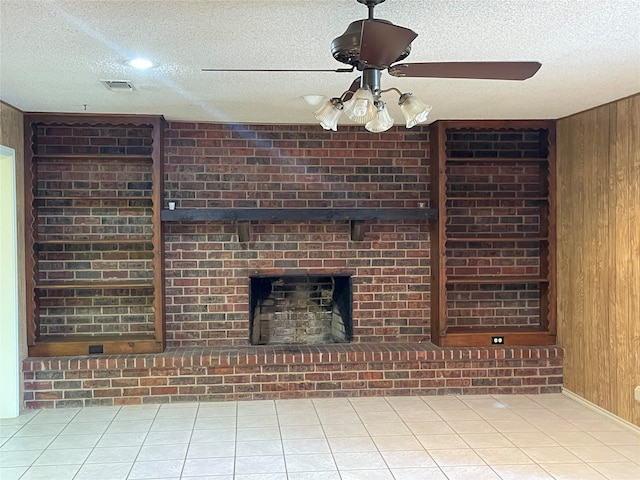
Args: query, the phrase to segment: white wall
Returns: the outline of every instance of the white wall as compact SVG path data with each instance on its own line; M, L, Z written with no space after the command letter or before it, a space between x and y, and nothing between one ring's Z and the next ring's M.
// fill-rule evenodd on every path
M19 342L18 279L17 216L15 153L13 149L0 145L0 366L0 418L14 417L19 414L20 406L20 382Z

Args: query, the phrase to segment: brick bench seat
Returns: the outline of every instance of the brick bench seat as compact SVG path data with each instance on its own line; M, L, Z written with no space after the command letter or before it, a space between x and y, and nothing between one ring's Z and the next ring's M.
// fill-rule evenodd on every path
M310 346L284 345L279 346L191 347L171 348L160 354L140 354L28 358L23 361L24 399L26 408L51 408L180 402L395 395L522 394L557 393L561 391L562 379L563 349L556 346L439 348L430 343L388 343L352 343Z

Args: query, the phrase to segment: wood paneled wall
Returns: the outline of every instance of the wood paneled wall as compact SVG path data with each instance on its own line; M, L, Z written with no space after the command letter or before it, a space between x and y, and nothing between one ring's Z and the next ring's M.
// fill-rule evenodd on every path
M558 342L565 348L564 387L571 391L628 421L640 426L640 404L634 400L634 388L640 385L640 94L595 108L557 121L558 225Z

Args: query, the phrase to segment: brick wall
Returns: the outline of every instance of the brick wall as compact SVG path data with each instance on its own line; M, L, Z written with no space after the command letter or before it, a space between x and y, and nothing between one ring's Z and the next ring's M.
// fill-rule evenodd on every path
M374 349L358 344L280 349L267 346L228 349L190 348L153 355L133 355L28 359L23 362L25 374L25 399L27 408L78 407L86 406L205 401L397 395L502 394L525 394L560 393L562 381L562 349L557 347L461 348L436 349L414 343L379 345Z
M358 342L414 341L429 339L429 236L426 221L367 221L364 241L351 241L349 223L311 220L298 222L251 222L251 241L240 243L233 222L165 223L164 230L165 245L167 342L170 347L247 345L249 332L248 291L250 275L348 274L353 276L353 341ZM428 127L396 128L376 135L355 127L341 128L340 132L327 132L314 125L233 125L169 122L165 137L165 201L175 201L178 208L399 208L428 204ZM41 181L35 186L39 211L44 213L37 229L42 240L55 240L71 234L82 239L144 238L150 236L150 168L138 161L119 159L117 171L88 161L49 159L36 164ZM495 236L536 235L541 229L541 202L529 197L547 195L538 164L456 162L448 165L448 195L452 196L447 209L449 234L461 236ZM73 298L64 292L50 291L42 298L42 334L137 331L148 330L151 309L148 290L122 290L131 300L104 306L101 291L90 292L94 298ZM136 279L148 271L153 252L141 244L120 245L114 252L107 246L63 246L52 244L41 247L39 280L128 278ZM539 322L538 285L456 285L449 288L449 325L530 325ZM35 136L39 154L149 154L150 129L137 127L65 125L36 128ZM448 267L450 275L539 275L538 242L493 243L479 242L448 242ZM458 130L448 133L448 155L454 158L540 158L546 156L546 139L541 131L484 131ZM124 322L118 314L133 308L131 322ZM69 194L88 198L67 200ZM116 192L121 199L105 200Z
M309 220L299 222L252 222L252 237L248 243L239 243L235 225L230 222L191 223L170 223L165 225L167 341L169 346L247 345L249 332L248 292L250 275L349 274L353 276L353 341L361 342L416 341L429 337L429 243L427 223L418 221L367 221L364 241L351 241L349 222ZM166 132L165 196L180 208L390 208L417 207L419 203L428 203L428 135L426 127L393 129L381 134L371 134L358 127L342 128L340 132L325 132L317 126L249 126L171 122Z
M546 158L548 151L548 145L545 130L520 129L522 130L508 129L496 131L488 129L456 129L447 133L447 157L452 158L485 158L489 157L500 158Z

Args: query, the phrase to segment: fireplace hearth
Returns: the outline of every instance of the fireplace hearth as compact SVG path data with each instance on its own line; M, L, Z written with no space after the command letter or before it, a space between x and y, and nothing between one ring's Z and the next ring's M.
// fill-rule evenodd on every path
M258 276L250 278L250 343L254 345L311 345L349 342L352 338L352 306L351 277L347 275L288 275L286 276Z

